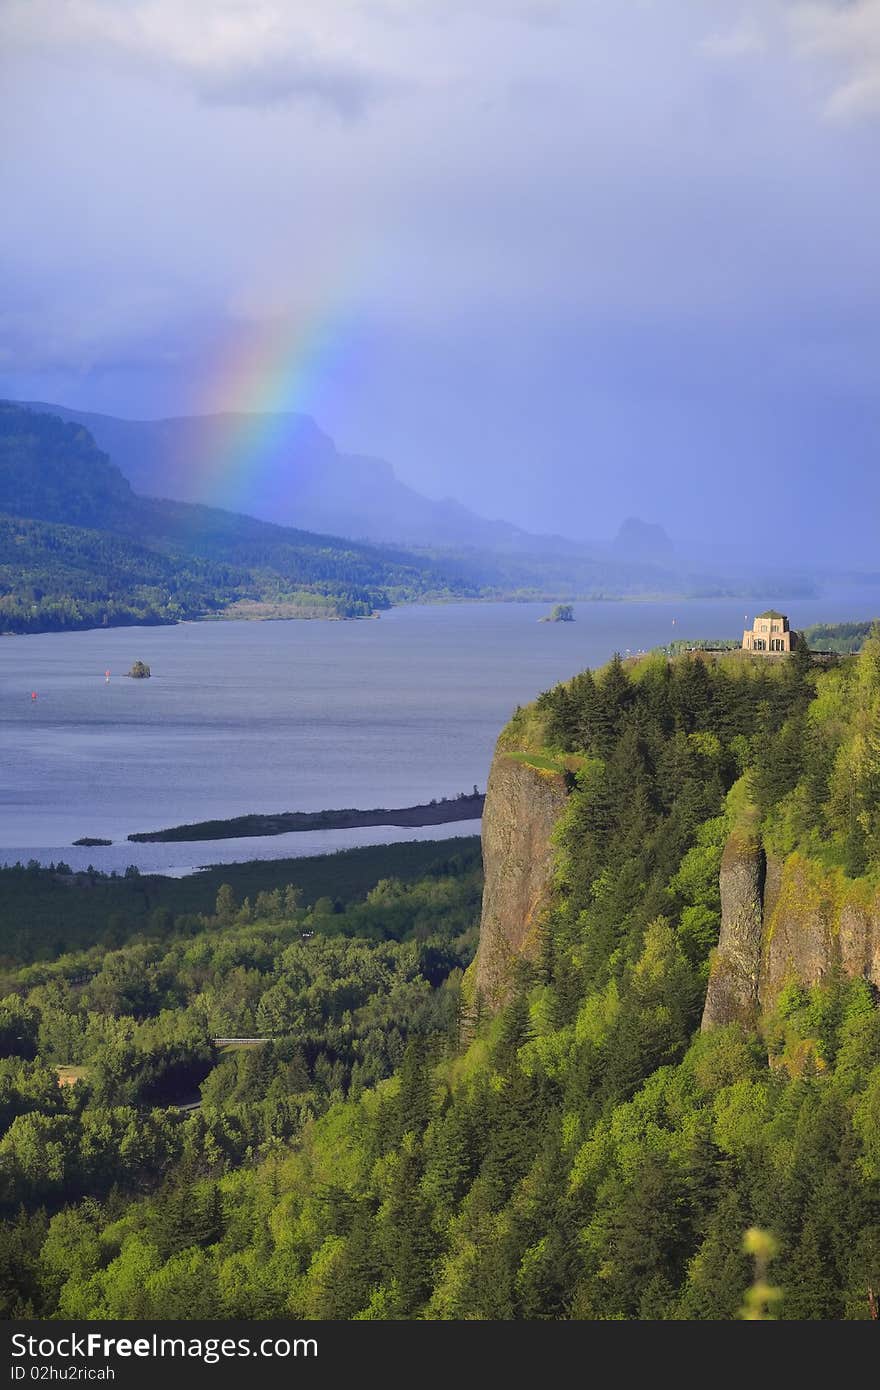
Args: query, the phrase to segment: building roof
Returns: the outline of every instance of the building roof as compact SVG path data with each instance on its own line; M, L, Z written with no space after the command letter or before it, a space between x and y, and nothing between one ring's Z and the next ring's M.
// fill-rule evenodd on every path
M782 614L782 613L772 609L771 609L757 615L757 618L762 619L785 619L786 615Z

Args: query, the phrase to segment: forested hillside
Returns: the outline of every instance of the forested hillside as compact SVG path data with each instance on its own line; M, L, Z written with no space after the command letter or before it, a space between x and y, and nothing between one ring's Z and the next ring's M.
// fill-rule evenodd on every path
M243 1175L272 1156L278 1168L290 1143L341 1098L357 1096L404 1064L409 1037L453 1043L458 1033L458 983L475 947L480 891L479 861L472 852L438 854L439 846L419 846L436 857L417 879L385 879L342 902L323 895L309 904L298 886L275 887L239 902L229 885L221 885L212 911L177 916L160 907L143 920L136 939L114 951L105 943L61 950L55 959L18 967L7 954L0 986L0 1198L0 1311L4 1317L59 1311L92 1295L63 1290L74 1265L87 1281L108 1265L99 1232L104 1223L151 1210L149 1239L163 1255L190 1269L196 1252L226 1228L222 1179ZM147 1274L138 1255L111 1299L124 1317L160 1304L168 1317L194 1316L218 1303L198 1296L192 1306L175 1280L158 1302L131 1284ZM234 1278L241 1298L259 1297L243 1265ZM19 894L19 915L27 917L26 895Z
M7 1308L79 1317L546 1318L736 1318L753 1275L743 1233L756 1225L778 1245L769 1280L780 1295L760 1305L780 1318L868 1318L880 1280L880 1015L867 964L863 976L832 972L810 987L792 977L754 1029L735 1023L699 1030L720 916L719 870L724 842L744 826L874 902L880 874L880 635L860 655L819 669L808 658L654 657L583 674L515 715L498 752L570 783L556 835L557 876L534 953L512 970L508 1004L490 1014L469 969L478 884L468 866L410 886L387 883L341 913L282 894L238 904L225 893L205 921L166 922L160 939L7 970L3 1025L7 1133L0 1143ZM239 1032L271 1037L262 1047L219 1055L213 1036ZM168 1108L201 1088L202 1109L188 1116ZM77 1084L58 1089L54 1066L77 1066Z
M268 611L274 616L363 617L402 598L474 595L478 590L461 576L448 577L432 559L300 531L211 508L136 496L114 463L98 450L85 428L0 402L0 631L26 632L136 623L161 623L219 613L239 603L250 613Z
M419 550L356 542L196 504L135 494L119 467L126 460L101 453L83 425L8 402L0 402L0 632L21 633L118 625L166 623L207 616L335 618L364 617L398 602L482 597L548 600L670 593L696 596L765 593L783 581L756 577L750 583L712 575L684 573L615 555L593 556L575 544L551 537L541 549L529 549L524 538L508 548L453 546L442 524L432 544L419 530ZM784 581L788 593L812 591L801 579L790 576ZM359 493L355 490L340 503L357 511ZM481 523L491 534L504 523ZM191 467L184 450L178 466Z
M450 499L434 502L404 484L385 460L339 452L330 437L309 416L285 413L270 415L217 414L154 420L131 420L40 402L25 402L31 409L82 425L118 465L139 494L231 508L242 503L239 468L242 434L251 439L259 464L250 483L246 505L252 515L309 531L402 545L480 546L488 550L507 543L534 550L549 538L530 537L509 523L486 520Z

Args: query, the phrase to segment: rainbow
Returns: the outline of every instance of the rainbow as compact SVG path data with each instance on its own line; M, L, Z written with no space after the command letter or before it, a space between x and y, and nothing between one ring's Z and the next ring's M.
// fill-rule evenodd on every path
M301 418L306 410L319 413L356 341L356 321L348 300L345 307L300 317L292 327L289 320L277 320L240 333L199 398L199 413L209 417L195 456L187 459L191 495L230 509L246 511L248 502L260 496L263 487L277 472L278 462L308 427Z

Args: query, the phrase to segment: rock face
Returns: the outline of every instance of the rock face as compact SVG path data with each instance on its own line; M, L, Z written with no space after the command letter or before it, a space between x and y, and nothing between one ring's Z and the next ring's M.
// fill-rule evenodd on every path
M485 878L475 983L485 1005L496 1009L509 994L512 964L518 959L533 959L538 943L537 927L551 897L554 853L550 836L567 800L565 775L534 767L498 750L491 766L482 823L482 841Z
M793 980L808 988L837 970L867 979L880 990L880 891L795 853L784 860L768 852L756 832L740 829L729 837L721 859L720 882L722 916L719 943L712 960L702 1030L733 1022L755 1028L762 1014L773 1008L783 987ZM490 771L482 824L484 886L479 944L472 983L484 1007L495 1010L510 996L515 962L536 958L541 920L552 901L554 870L553 832L568 800L565 776L498 749Z
M862 976L880 988L880 893L793 853L785 862L765 853L758 839L735 833L726 844L721 867L722 922L719 944L712 963L702 1029L736 1021L753 1026L762 1012L773 1007L784 984L793 980L805 986L816 984L837 968L849 976Z
M716 1024L736 1021L753 1025L758 1013L766 863L764 851L758 839L734 834L727 841L722 857L720 876L722 920L719 944L713 963L702 1023L704 1030Z

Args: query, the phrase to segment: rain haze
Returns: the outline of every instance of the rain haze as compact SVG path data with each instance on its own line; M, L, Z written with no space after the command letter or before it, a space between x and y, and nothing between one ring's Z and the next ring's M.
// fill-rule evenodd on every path
M579 539L611 536L628 514L659 523L684 547L698 535L757 559L872 567L880 501L880 302L877 153L880 130L880 1L714 0L286 0L2 0L3 208L0 238L5 294L0 323L0 394L138 419L231 410L306 411L344 450L387 458L402 480L432 497L452 496L484 515Z

